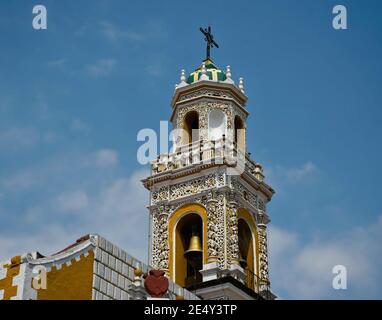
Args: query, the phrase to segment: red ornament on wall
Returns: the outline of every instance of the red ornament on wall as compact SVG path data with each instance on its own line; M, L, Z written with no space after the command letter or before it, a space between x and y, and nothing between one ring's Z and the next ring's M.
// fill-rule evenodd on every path
M144 275L144 286L146 290L152 297L156 298L160 298L167 292L169 284L169 282L166 276L165 277L165 272L161 270L150 270L149 273Z

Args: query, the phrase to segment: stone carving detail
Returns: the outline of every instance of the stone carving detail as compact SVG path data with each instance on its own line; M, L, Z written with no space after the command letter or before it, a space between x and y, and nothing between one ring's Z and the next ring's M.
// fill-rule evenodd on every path
M224 244L223 223L224 219L223 196L221 195L217 196L210 192L207 197L207 208L208 224L207 222L208 260L210 262L218 262L221 267L223 262L219 257L224 256L224 250L223 252Z
M263 202L260 198L258 201L258 209L264 212L266 212L266 209L264 201Z
M224 248L224 236L225 238L224 231L225 233L224 223L225 207L224 200L225 198L223 194L220 194L214 197L217 199L216 206L216 211L215 216L216 214L215 230L217 239L218 255L219 259L218 260L218 264L221 269L224 269L226 263L225 259Z
M219 256L218 233L219 229L218 231L217 220L218 220L217 213L217 200L212 198L208 200L207 207L208 224L207 225L207 233L208 245L207 243L208 251L208 261L211 262L217 261Z
M184 119L186 114L191 111L196 111L199 115L199 134L200 140L207 141L208 139L208 116L210 111L214 109L221 110L225 113L227 120L227 139L232 141L234 138L234 120L236 116L239 116L242 120L244 124L244 129L246 129L246 122L247 114L233 102L229 101L220 101L218 102L210 100L212 101L204 101L192 103L187 104L178 106L176 113L174 126L179 129L183 128ZM178 142L181 141L181 137L179 136L174 139Z
M223 172L217 172L219 173L208 174L210 175L200 177L189 181L176 184L170 186L166 186L162 187L157 190L152 192L151 203L153 206L161 202L172 200L176 200L190 195L194 195L200 193L204 191L218 187L223 187L225 184L225 176Z
M215 174L209 174L209 175L201 177L182 183L175 184L170 187L170 199L172 200L199 193L202 191L216 187L216 182L217 182Z
M269 284L268 260L267 237L267 234L265 225L259 225L258 231L259 247L259 253L260 279L265 282Z
M153 204L155 204L159 202L164 201L168 199L168 187L166 186L159 188L159 190L152 193L152 197L151 202Z
M215 102L200 102L198 103L190 104L182 107L178 109L176 117L176 128L183 128L184 118L187 113L191 111L198 111L199 117L200 139L204 141L208 139L208 116L209 112L213 109L217 109L221 110L226 114L227 120L227 128L230 129L233 127L233 123L234 119L233 114L233 108L231 103Z
M152 254L152 267L167 271L169 267L169 257L168 234L168 213L165 212L166 208L161 207L160 209L153 212L153 221L152 219L153 227L153 231Z
M183 95L180 97L178 101L183 101L195 98L202 97L200 96L216 97L234 99L234 98L228 91L214 90L209 90L203 89L205 90L200 90L193 92L189 94Z
M241 183L235 178L234 177L231 181L231 183L232 189L236 190L241 197L250 204L251 204L251 206L258 209L259 207L259 200L257 195L251 192Z
M234 198L230 195L230 200L228 204L227 211L227 218L228 216L227 223L227 253L230 264L238 264L239 260L239 248L238 225L238 213L237 215L238 206Z

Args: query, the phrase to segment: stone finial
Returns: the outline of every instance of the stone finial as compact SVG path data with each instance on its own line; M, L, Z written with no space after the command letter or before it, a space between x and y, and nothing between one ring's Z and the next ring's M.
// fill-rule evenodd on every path
M148 294L142 284L142 272L140 268L136 267L134 270L134 281L129 285L127 289L127 293L129 294L129 300L146 300L148 296Z
M243 94L245 92L244 89L244 79L241 77L239 80L239 88Z
M181 72L181 77L180 78L181 82L186 82L186 78L185 69L182 69Z
M180 81L182 81L178 84L177 84L175 89L177 89L188 85L186 81L186 74L185 69L182 69L181 72Z
M137 286L141 286L142 282L142 270L138 267L134 269L134 284Z
M209 80L209 79L207 75L207 71L205 62L203 62L202 65L201 72L202 74L200 80Z
M227 66L226 69L226 78L225 82L230 83L232 83L233 85L234 81L232 79L231 67L229 66Z

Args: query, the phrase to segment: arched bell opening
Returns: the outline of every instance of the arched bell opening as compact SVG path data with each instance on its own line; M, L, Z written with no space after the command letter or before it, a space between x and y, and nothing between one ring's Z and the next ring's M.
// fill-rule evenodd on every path
M247 276L247 287L254 288L255 275L254 258L255 257L254 253L254 249L252 233L247 223L244 219L239 219L238 224L239 248L239 261L240 265L244 270Z
M214 110L211 110L208 117L209 139L213 141L215 141L221 139L226 133L227 122L226 118L226 114L221 110L217 109L212 109Z
M245 150L245 129L243 120L238 116L235 116L234 123L234 141L238 149L242 151L243 153Z
M185 144L189 144L193 142L195 142L199 140L199 115L196 111L192 111L187 113L184 119L183 127L184 131L184 135L182 140L184 145Z
M202 282L202 276L200 271L203 267L203 222L201 217L195 213L190 213L185 216L177 223L176 232L176 237L175 252L176 260L175 277L176 283L184 287L196 284Z

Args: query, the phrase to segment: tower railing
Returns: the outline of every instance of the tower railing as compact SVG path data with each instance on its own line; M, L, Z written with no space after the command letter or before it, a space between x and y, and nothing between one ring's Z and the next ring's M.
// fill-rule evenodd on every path
M262 296L265 299L271 299L271 291L269 282L266 280L262 279L249 269L245 268L246 278L246 286Z
M262 182L264 178L263 171L261 164L255 162L250 158L250 154L242 151L237 144L237 143L227 138L226 138L224 134L222 138L215 140L201 140L177 147L174 152L159 155L155 160L151 162L151 176L172 171L179 170L195 165L226 165L231 167L244 166L245 170Z

